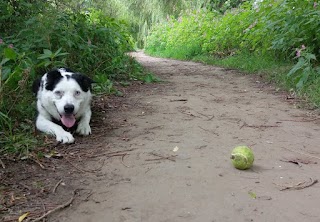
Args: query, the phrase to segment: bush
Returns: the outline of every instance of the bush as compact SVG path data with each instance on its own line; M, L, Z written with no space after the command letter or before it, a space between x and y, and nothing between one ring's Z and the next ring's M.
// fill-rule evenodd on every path
M205 10L191 13L187 12L183 13L179 19L175 20L171 20L166 24L162 24L154 27L147 39L147 44L146 51L150 53L156 53L177 58L191 58L199 54L204 54L216 57L223 58L236 55L246 55L250 53L260 57L273 57L281 61L287 61L296 63L287 76L291 81L295 82L295 87L299 90L307 86L308 80L312 81L319 76L320 38L320 25L319 21L320 13L319 7L316 2L305 0L293 0L289 1L271 0L266 0L254 6L249 2L243 3L239 8L228 10L222 15Z
M85 12L73 12L67 9L57 8L45 1L37 1L33 4L23 1L1 2L0 29L5 31L1 32L0 41L0 153L9 151L20 152L29 150L36 141L33 137L32 123L35 115L34 97L31 93L31 85L34 79L39 77L52 68L65 66L88 75L97 81L96 91L107 93L116 92L113 86L114 81L151 78L143 74L142 68L133 59L125 54L133 48L133 43L126 23L106 16L98 10L92 9Z
M218 13L209 12L206 14L200 10L198 11L189 11L182 15L176 20L170 18L167 23L163 24L159 24L154 27L151 32L147 39L146 51L150 53L161 53L170 57L178 58L183 59L189 59L201 53L202 51L202 47L205 36L207 36L211 26L211 22L214 22L214 18Z

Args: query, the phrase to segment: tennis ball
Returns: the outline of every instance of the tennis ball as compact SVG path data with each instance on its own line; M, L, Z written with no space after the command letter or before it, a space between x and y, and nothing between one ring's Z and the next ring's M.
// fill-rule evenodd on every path
M253 165L254 159L254 155L252 151L249 147L245 146L237 146L232 150L231 157L232 162L235 168L242 170L248 169Z

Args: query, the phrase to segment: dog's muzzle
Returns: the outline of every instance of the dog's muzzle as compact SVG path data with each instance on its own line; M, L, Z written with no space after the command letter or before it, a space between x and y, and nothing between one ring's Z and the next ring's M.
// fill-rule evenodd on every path
M73 125L74 127L74 125L76 121L74 113L73 115L74 109L74 105L70 104L66 104L64 107L64 114L61 115L61 120L62 124L68 128L71 128Z
M70 104L66 104L64 107L65 114L72 114L74 110L74 105Z

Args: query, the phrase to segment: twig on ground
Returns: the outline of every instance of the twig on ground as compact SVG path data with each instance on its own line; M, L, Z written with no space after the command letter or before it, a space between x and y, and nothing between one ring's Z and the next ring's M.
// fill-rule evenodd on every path
M192 117L202 118L199 116L197 116L193 114L190 112L183 110L177 110L181 113Z
M207 120L211 120L214 116L209 116L199 112L196 112L199 114L207 118L209 119Z
M156 158L154 159L147 159L144 161L157 161L162 160L167 158ZM160 162L159 161L159 163L160 163Z
M6 167L2 160L0 158L0 163L3 169L7 168Z
M127 155L127 153L118 153L114 154L105 156L109 158L111 157L120 156Z
M170 102L174 102L185 101L189 101L186 99L171 99Z
M132 105L133 107L142 99L140 98L136 100Z
M282 162L292 163L298 165L300 167L302 167L301 163L298 161L294 160L280 159L281 163Z
M299 120L291 119L279 120L282 121L297 122L310 122L318 120L320 120L320 118L313 118L311 119L305 119Z
M160 125L156 126L144 129L149 133L151 133L149 131L157 129L162 129L163 127L163 125Z
M90 158L93 158L103 156L107 157L120 156L124 155L124 153L132 151L136 149L137 148L131 148L131 149L119 151L111 152L107 153L103 153L90 156Z
M72 166L79 171L83 173L84 173L88 172L86 171L85 170L81 169L75 165L69 160L67 159L69 158L65 158L66 161Z
M65 158L68 163L74 167L74 168L83 173L95 173L97 171L101 170L104 165L105 161L104 159L102 163L97 169L92 169L88 170L82 169L77 166L71 162L71 161L66 158Z
M33 157L31 159L36 163L43 169L45 169L45 168L41 162Z
M124 158L127 154L126 152L123 156L122 154L121 161L121 162L125 167L129 168L131 167L125 164L124 163Z
M161 158L151 159L147 159L144 161L154 161L166 159L171 161L174 162L177 160L173 159L174 158L178 155L167 156L163 156L159 154L154 153L150 153L150 154Z
M52 193L55 193L56 191L56 190L61 183L62 181L62 179L58 181L58 182L54 187Z
M278 125L249 125L246 123L245 123L239 128L242 129L244 127L259 128L268 128L277 127L281 127Z
M20 182L18 184L23 187L30 191L31 189L32 191L32 188Z
M298 165L300 167L302 167L302 164L317 164L317 162L307 159L297 158L292 158L288 159L286 158L282 158L284 159L280 159L280 161L285 162L292 163Z
M46 208L45 204L44 204L42 199L40 199L42 205L43 211L42 213L44 214L46 212Z
M309 178L309 181L303 181L298 183L294 185L290 185L286 186L277 184L276 185L281 187L280 190L280 191L289 190L300 190L311 186L317 183L318 181L317 179Z
M202 149L207 147L207 145L203 145L199 147L194 148L197 149Z
M79 194L80 196L85 195L80 193L81 190L86 191L86 190L89 191L86 197L84 198L78 198L83 201L88 201L91 196L93 195L93 191L90 189L79 189Z
M42 220L51 214L52 214L58 211L59 210L60 210L67 207L72 204L72 203L75 198L76 193L77 189L73 191L73 195L67 202L63 204L58 206L55 208L51 210L50 210L44 214L40 217L37 218L33 220L31 218L26 220L28 222L32 220L32 222L38 222Z
M208 121L212 120L215 116L214 115L210 116L203 114L199 112L196 112L199 114L209 119L206 120Z
M244 176L240 175L240 177L248 179L255 179L256 180L260 178L258 177L253 177L255 176L252 177L248 176Z
M293 152L306 156L317 159L319 159L320 161L320 157L309 154L299 151L294 150L284 147L281 148L291 151L292 152Z
M101 170L105 163L105 159L103 159L102 162L101 166L96 169L90 170L94 172Z
M200 126L198 126L199 128L207 132L209 132L217 136L218 136L220 135L212 130L207 129L203 128Z

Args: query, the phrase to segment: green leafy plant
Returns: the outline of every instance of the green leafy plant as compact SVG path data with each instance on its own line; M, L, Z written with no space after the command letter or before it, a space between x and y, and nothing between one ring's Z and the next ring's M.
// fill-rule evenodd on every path
M308 80L311 75L315 75L318 71L319 73L319 68L315 69L313 68L313 64L316 60L316 56L313 54L306 51L301 52L301 48L297 51L298 57L298 61L292 68L288 73L287 76L290 77L294 76L294 77L296 84L297 89L301 89Z
M94 87L94 91L99 94L107 93L112 94L110 93L115 93L117 91L114 86L113 82L105 75L96 75L94 79L95 79L96 83L96 85Z
M40 54L38 58L37 59L41 61L42 60L44 61L37 64L37 65L41 67L43 66L46 67L57 67L62 66L66 64L66 58L65 56L69 54L70 53L62 52L61 53L62 48L60 48L55 52L50 51L52 50L47 49L43 49L43 54ZM64 57L61 60L56 60L60 58L60 57Z

